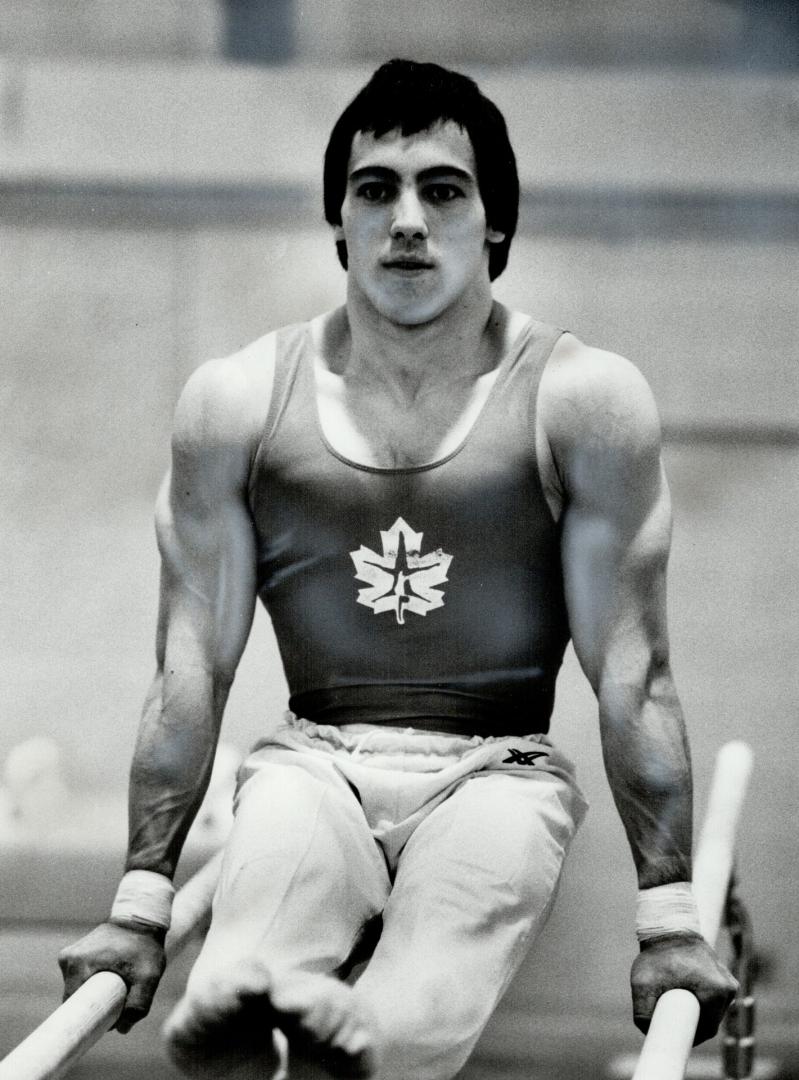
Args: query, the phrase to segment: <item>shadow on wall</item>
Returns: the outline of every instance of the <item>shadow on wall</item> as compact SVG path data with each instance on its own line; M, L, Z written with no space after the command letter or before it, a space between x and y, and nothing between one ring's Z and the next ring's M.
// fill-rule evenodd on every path
M599 19L595 7L584 2L569 5L566 13L548 0L522 5L510 0L492 5L490 11L469 0L461 0L450 13L456 23L475 32L460 40L466 56L489 62L514 60L548 64L616 66L634 64L650 66L693 64L761 70L796 69L799 65L799 4L794 0L711 0L698 4L692 16L697 34L681 33L656 13L647 14L624 0L610 0ZM301 3L297 0L220 0L225 29L224 53L229 59L259 64L272 64L296 58L305 51L306 39L328 38L323 28L332 17L339 25L340 42L316 40L316 49L343 51L352 59L403 54L457 62L445 11L428 11L414 0L398 0L389 11L370 11L347 0L325 0L334 11L318 11L316 3ZM530 34L531 27L538 25L542 32ZM494 43L487 46L486 33ZM300 34L300 22L307 24Z
M295 0L223 0L225 23L225 54L228 58L241 61L259 63L272 63L284 61L293 57L296 51L295 28Z
M763 70L780 69L795 69L799 67L799 6L795 0L725 0L735 7L742 9L743 17L740 54L737 58L741 65Z

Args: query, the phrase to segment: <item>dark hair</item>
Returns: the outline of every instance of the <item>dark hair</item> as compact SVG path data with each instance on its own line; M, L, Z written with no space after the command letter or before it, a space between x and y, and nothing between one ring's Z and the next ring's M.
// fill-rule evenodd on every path
M430 128L438 122L454 121L468 134L474 151L478 185L489 227L505 233L503 241L491 244L489 252L489 276L492 281L504 270L518 218L519 184L515 158L504 119L498 108L482 94L475 82L468 77L435 64L394 59L381 66L344 111L333 128L325 154L324 169L324 208L327 222L334 226L342 225L341 208L346 192L347 172L353 137L359 132L369 132L377 138L398 128L405 137ZM336 244L342 267L347 268L346 244L341 240Z

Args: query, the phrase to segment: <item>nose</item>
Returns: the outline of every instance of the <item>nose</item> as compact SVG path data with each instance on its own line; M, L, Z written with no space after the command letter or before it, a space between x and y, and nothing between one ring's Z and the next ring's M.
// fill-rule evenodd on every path
M392 239L405 241L426 239L428 235L428 228L422 204L415 190L405 189L399 196L395 204L390 233Z

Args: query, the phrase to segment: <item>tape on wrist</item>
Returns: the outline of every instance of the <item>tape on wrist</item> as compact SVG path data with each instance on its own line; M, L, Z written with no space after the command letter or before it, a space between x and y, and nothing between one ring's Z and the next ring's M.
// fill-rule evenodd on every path
M172 905L175 889L170 879L160 873L144 870L133 870L125 873L118 888L111 910L111 917L133 921L167 930L170 926Z
M636 932L639 944L654 938L673 933L701 933L698 912L690 882L677 882L638 891L636 914Z

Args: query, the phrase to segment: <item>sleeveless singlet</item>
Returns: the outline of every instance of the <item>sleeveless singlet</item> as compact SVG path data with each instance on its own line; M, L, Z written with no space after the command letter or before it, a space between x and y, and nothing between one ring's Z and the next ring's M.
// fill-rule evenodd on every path
M472 427L457 448L436 463L406 468L377 468L347 460L326 441L318 416L314 362L316 351L308 323L277 331L274 395L250 476L249 501L257 533L258 591L271 616L290 689L289 708L298 715L326 724L366 722L472 735L518 734L547 731L553 704L555 681L569 636L562 584L559 526L553 521L541 487L535 452L535 405L542 369L562 331L531 319L501 359L495 381Z

